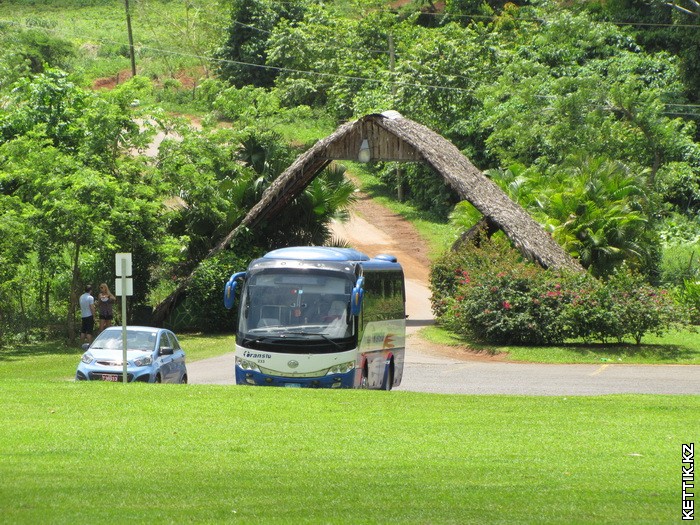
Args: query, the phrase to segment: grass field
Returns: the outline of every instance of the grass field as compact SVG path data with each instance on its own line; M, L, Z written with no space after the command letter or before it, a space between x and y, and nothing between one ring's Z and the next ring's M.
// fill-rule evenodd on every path
M669 523L680 519L681 446L700 436L700 396L617 396L562 398L436 395L401 392L302 390L186 385L113 384L8 380L0 379L3 407L0 422L0 523L206 522L287 523Z
M594 344L572 343L550 346L498 346L476 343L436 326L430 326L422 329L421 334L425 339L435 343L463 349L467 352L474 352L492 355L498 354L505 359L513 361L547 363L588 363L611 362L629 364L700 364L700 332L696 329L679 332L669 332L661 336L647 335L640 346L632 344Z
M114 76L120 74L125 79L130 72L131 67L125 5L124 1L98 0L64 0L53 2L30 0L7 0L0 3L0 23L22 30L39 29L52 37L72 43L75 51L69 71L82 75L87 83L97 78ZM197 55L205 51L193 45L181 33L187 25L195 38L216 38L205 34L216 34L215 24L198 19L188 18L187 2L156 0L144 2L130 2L130 15L138 74L151 78L171 76L179 72L192 72L203 64Z
M105 523L109 522L288 523L670 523L680 518L681 444L696 441L700 433L700 396L633 396L549 397L440 395L400 392L269 389L233 386L78 383L72 380L81 349L52 344L3 349L0 356L0 523ZM189 361L231 351L233 336L182 335Z

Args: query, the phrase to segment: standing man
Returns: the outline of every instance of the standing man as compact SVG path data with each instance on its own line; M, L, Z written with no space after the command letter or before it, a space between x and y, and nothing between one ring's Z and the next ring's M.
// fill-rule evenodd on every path
M82 322L81 327L80 340L82 345L83 341L91 344L94 326L95 306L95 300L91 293L92 288L90 284L85 287L85 292L80 296L79 301L81 312Z

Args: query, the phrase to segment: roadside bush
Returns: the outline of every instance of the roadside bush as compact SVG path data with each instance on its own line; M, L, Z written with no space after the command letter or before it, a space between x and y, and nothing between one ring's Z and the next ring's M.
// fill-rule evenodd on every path
M402 170L402 178L401 182L405 199L417 205L419 209L428 211L439 220L446 220L455 206L460 200L456 194L434 170L422 164L416 163L398 163L390 162L384 164L379 174L379 179L391 188L397 188L397 169Z
M676 307L672 297L666 290L656 288L646 283L640 275L623 268L617 271L602 288L610 295L612 306L612 313L617 320L616 333L619 342L626 337L632 337L637 345L641 344L642 337L648 333L660 335L677 324L685 324L686 320L680 309Z
M494 273L499 273L498 268L506 269L522 263L522 256L516 251L510 248L509 244L501 237L497 235L491 241L479 247L471 245L457 251L449 251L433 264L431 271L431 305L436 317L441 318L451 308L451 301L458 295L458 289L462 286L470 284L472 280L488 274L495 269Z
M168 327L181 331L232 332L236 328L235 324L237 313L236 309L228 310L224 307L223 300L224 285L230 276L237 271L244 270L252 257L250 248L239 246L237 251L225 250L216 256L202 262L194 273L192 281L188 289L186 298L176 309L166 323Z
M573 339L606 342L632 338L638 345L646 333L660 334L685 320L670 294L647 284L641 276L623 268L615 273L605 283L588 274L545 270L525 260L502 239L465 247L460 252L448 254L434 265L431 277L433 309L439 322L448 329L478 341L499 344L556 344Z
M531 268L520 268L510 272L502 271L493 276L482 276L479 282L475 281L465 287L464 294L456 297L449 315L454 316L453 325L471 337L485 341L503 344L549 344L563 342L568 332L565 317L560 314L568 299L560 284L551 282L550 276L544 273L533 272Z
M680 302L688 309L691 324L700 325L700 281L696 281L686 280L680 289L678 294Z

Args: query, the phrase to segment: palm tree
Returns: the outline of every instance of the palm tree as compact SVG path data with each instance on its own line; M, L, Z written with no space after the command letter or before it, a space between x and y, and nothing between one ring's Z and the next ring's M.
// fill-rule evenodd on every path
M650 226L650 208L645 190L645 173L635 173L623 163L599 157L572 157L561 166L547 173L519 165L513 165L506 169L491 170L487 173L508 195L531 213L569 254L576 258L596 276L608 275L625 260L636 268L648 269L655 245L655 237ZM452 223L466 229L469 223L477 222L472 207L459 206L451 216Z
M298 244L307 245L324 245L331 239L330 219L343 219L348 217L347 209L355 199L355 185L344 177L345 168L333 162L317 177L311 181L302 194L296 199L280 214L270 221L261 233L260 238L265 240L266 245L278 247Z
M650 217L648 200L644 188L644 174L635 174L623 163L601 158L586 158L571 160L554 178L557 184L544 189L542 198L537 199L539 210L537 215L544 220L547 228L558 242L573 256L578 258L584 267L590 268L593 274L599 276L608 275L624 261L639 268L645 267L653 250L653 238L650 234Z

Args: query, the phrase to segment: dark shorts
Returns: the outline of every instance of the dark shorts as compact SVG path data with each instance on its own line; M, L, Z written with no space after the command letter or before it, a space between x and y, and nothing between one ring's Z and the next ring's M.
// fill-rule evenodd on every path
M100 314L100 319L103 320L111 320L113 319L113 315L111 314Z
M88 334L92 334L92 333L94 329L94 316L91 316L82 318L81 333Z

